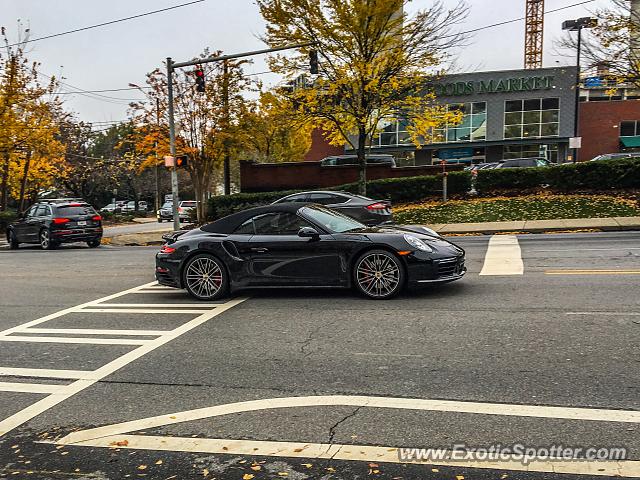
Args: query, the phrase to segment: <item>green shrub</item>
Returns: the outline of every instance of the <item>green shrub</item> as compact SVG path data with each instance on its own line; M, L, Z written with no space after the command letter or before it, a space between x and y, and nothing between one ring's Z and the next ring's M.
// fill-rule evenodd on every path
M475 184L476 191L486 194L502 190L515 189L519 190L535 188L547 183L547 171L551 169L548 167L539 167L535 168L520 168L488 169L479 170Z
M8 225L17 219L17 212L13 210L9 210L0 212L0 232L5 232Z
M608 160L570 164L565 164L552 167L530 168L515 168L480 170L476 180L476 189L480 194L485 195L503 191L532 189L547 185L553 191L563 192L588 191L598 191L616 189L627 189L640 188L640 157L630 159Z
M367 182L367 196L376 199L387 199L395 203L418 201L431 196L440 195L442 191L442 176L426 176L380 179ZM284 191L252 193L241 193L225 196L218 196L210 199L209 206L208 218L215 219L246 209L269 204L285 196L302 191L301 189ZM471 176L468 172L457 171L448 173L448 191L450 195L464 194L471 189ZM358 193L358 183L352 183L324 189L329 190L346 191L352 193Z

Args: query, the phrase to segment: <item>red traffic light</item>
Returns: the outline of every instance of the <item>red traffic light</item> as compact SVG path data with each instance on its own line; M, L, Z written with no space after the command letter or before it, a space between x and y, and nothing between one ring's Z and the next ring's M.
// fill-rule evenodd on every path
M196 69L195 71L195 75L198 77L204 77L204 71L201 69Z

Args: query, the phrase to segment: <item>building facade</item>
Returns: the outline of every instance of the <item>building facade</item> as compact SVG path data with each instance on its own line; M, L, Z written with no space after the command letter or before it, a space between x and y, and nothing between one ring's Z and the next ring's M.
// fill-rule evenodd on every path
M407 122L392 120L381 126L381 133L373 141L372 152L393 154L401 165L424 165L444 161L451 163L476 163L523 157L544 156L552 161L561 163L567 161L569 138L574 135L576 67L556 67L540 69L481 72L446 76L433 85L437 103L449 109L462 111L462 122L440 127L418 148L412 143L406 130Z

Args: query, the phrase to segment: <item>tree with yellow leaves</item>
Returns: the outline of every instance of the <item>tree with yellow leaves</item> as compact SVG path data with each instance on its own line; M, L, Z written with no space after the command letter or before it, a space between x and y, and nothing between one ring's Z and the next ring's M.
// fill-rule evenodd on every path
M62 114L61 104L54 94L58 83L53 79L44 85L39 82L38 63L30 63L25 53L25 47L29 34L28 28L20 33L20 40L14 45L10 41L3 27L1 33L5 47L4 52L0 52L0 66L2 70L0 77L0 210L6 210L10 196L17 200L19 208L23 208L26 194L34 199L40 190L50 187L66 172L64 161L64 147L58 139L58 120Z
M249 159L270 162L289 162L302 160L311 145L311 134L313 127L309 122L300 122L292 110L290 101L277 91L261 91L258 100L250 104L247 109L240 117L238 133L242 138L243 149L242 154Z
M271 59L271 67L293 80L308 63L310 49L319 52L319 74L316 79L303 78L289 96L299 115L322 129L333 145L348 144L356 151L360 171L359 182L361 194L366 194L366 144L379 133L382 120L401 118L409 121L408 131L415 145L420 145L431 130L446 121L456 121L445 109L436 105L430 84L437 70L441 69L451 48L460 42L461 36L452 30L465 17L466 9L462 3L449 10L438 0L428 9L420 11L411 17L403 11L409 0L256 0L267 25L265 41L273 47L297 44L310 46L301 48L297 56L277 55Z

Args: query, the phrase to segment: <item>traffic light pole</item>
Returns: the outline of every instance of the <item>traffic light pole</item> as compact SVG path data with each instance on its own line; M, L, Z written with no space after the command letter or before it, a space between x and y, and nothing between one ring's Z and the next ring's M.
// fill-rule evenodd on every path
M176 150L175 122L174 115L173 78L174 65L172 60L169 56L167 59L168 105L168 114L170 141L170 154L174 159L174 165L171 170L172 204L173 227L175 232L180 229L180 224L178 211L179 193L177 168L175 164Z
M200 65L206 63L216 62L257 55L271 53L279 51L301 48L313 45L313 43L307 43L253 51L236 54L205 58L184 62L174 62L169 56L166 61L167 63L168 116L170 139L170 154L174 159L174 163L176 156L176 140L175 129L174 106L173 83L173 74L175 69L190 66ZM175 165L171 170L172 202L173 228L177 231L180 227L178 212L178 201L179 195L177 169ZM225 178L228 174L228 166L225 172Z

